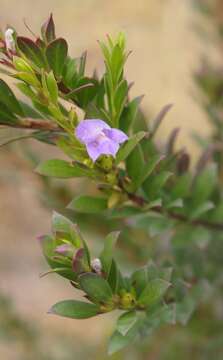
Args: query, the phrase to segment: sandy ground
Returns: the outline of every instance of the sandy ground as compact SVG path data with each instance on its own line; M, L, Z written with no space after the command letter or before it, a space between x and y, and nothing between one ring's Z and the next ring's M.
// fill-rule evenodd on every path
M200 55L207 50L207 44L202 43L192 28L197 19L192 11L189 0L138 0L137 2L128 0L66 0L60 1L50 0L46 1L20 0L0 0L0 24L3 28L7 24L15 25L19 33L27 34L23 24L23 17L30 24L34 32L38 32L39 26L52 10L57 26L57 33L69 39L70 45L70 53L74 56L88 48L88 66L90 71L95 67L103 67L96 39L103 39L107 33L114 34L121 30L126 33L129 47L133 52L128 62L127 71L128 78L136 83L131 95L146 94L143 104L144 110L153 115L164 105L171 102L175 105L160 131L160 138L164 139L173 127L181 126L179 143L187 145L194 152L195 148L188 134L193 130L206 135L209 130L204 113L192 98L191 94L195 92L191 72L198 67ZM38 186L37 179L16 159L7 151L0 151L0 290L12 297L19 312L25 317L35 319L42 329L59 326L82 336L87 326L89 338L99 339L106 331L107 322L102 319L95 325L94 319L83 323L46 316L47 310L53 302L73 296L73 290L62 281L54 276L39 280L38 274L46 269L35 236L50 230L50 212L40 206L37 196Z

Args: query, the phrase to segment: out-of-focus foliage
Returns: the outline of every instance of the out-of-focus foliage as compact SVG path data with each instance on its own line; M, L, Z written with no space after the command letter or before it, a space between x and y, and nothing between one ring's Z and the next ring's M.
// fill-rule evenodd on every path
M155 138L158 128L172 105L166 105L149 125L140 108L141 96L131 100L129 96L130 84L126 81L124 68L128 55L123 34L114 39L108 36L106 42L100 42L105 68L104 74L99 78L96 73L90 76L85 73L86 53L76 58L70 57L66 40L56 36L52 15L41 28L41 36L34 40L20 36L14 30L1 38L1 71L16 80L18 88L27 99L26 103L19 100L5 81L0 80L0 122L3 128L8 127L24 129L18 140L27 136L50 145L56 145L66 156L68 160L52 159L39 163L37 172L47 177L67 179L84 178L94 184L95 196L86 191L72 200L65 211L67 217L55 213L52 223L52 235L40 237L43 253L51 269L49 273L56 272L70 282L73 287L82 291L84 300L65 300L54 305L49 312L63 316L78 319L98 316L117 309L122 312L117 321L116 328L109 342L109 353L112 354L130 344L136 339L150 336L167 324L177 324L186 325L195 311L195 316L190 325L192 331L176 328L179 337L182 331L182 341L185 348L193 346L190 355L195 353L198 359L204 354L202 345L194 348L190 335L195 327L202 323L199 314L204 309L219 321L218 308L222 294L223 215L221 159L221 139L214 137L215 142L207 147L195 167L190 168L190 155L183 149L175 150L175 142L178 131L174 129L164 145L160 148ZM119 149L115 157L104 154L96 161L92 161L87 147L75 137L77 125L82 121L95 118L102 120L113 129L118 129L128 135L128 139ZM101 222L108 229L104 245L97 258L93 256L74 222L89 219ZM129 245L129 261L117 261L114 250L118 231L108 234L110 230L123 230L121 239ZM222 329L219 324L218 340L208 342L205 354L218 353L218 344L222 337ZM170 339L168 352L174 358L177 353L177 344ZM134 259L146 261L147 254L155 260L137 268ZM203 73L198 77L201 87L210 89ZM219 96L215 96L209 103L219 108ZM105 137L106 133L97 133L96 143ZM143 243L138 242L137 232L143 233ZM215 336L210 324L210 334ZM200 343L204 341L201 334Z
M208 139L201 139L197 134L195 136L200 144L205 148L209 148L206 154L207 159L213 153L221 169L221 173L222 173L223 153L223 123L222 118L223 104L222 100L223 90L223 66L219 65L212 61L207 53L201 65L200 69L196 72L195 77L196 82L201 91L200 103L207 113L211 125L212 131L211 137ZM203 16L205 16L213 26L215 30L215 34L214 34L216 41L219 45L220 56L223 55L222 49L223 33L223 6L221 1L217 0L211 2L207 1L200 1L198 0L194 2L199 5L200 5L201 9L206 9ZM206 41L210 41L210 39L206 39ZM222 180L222 174L220 179Z

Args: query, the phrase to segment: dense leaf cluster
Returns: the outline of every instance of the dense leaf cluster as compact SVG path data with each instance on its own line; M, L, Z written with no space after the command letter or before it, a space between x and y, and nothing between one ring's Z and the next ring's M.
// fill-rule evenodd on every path
M113 255L117 233L111 233L106 237L103 249L96 262L100 266L96 268L86 243L73 223L58 213L53 216L52 236L41 237L43 252L52 270L70 281L73 286L82 291L87 301L66 300L53 305L51 312L71 318L86 318L117 309L124 313L118 319L116 330L110 339L109 353L119 350L140 335L147 335L163 324L186 323L201 299L206 300L207 289L214 288L208 294L208 300L219 295L221 288L215 286L221 281L216 267L222 262L223 212L221 169L220 161L211 157L220 148L206 149L194 168L190 169L190 157L184 149L174 150L178 129L174 129L161 147L155 140L156 131L172 105L166 105L148 126L145 116L139 108L141 97L130 100L129 91L131 86L125 78L124 66L129 54L126 50L124 37L121 33L115 40L108 36L106 43L100 42L106 70L100 77L95 73L91 76L85 75L86 53L76 58L70 57L66 40L56 36L52 15L41 28L41 37L34 40L19 35L14 31L14 49L9 49L3 35L0 41L0 54L1 72L17 80L16 85L28 102L20 101L4 80L0 80L0 124L4 127L20 128L36 139L58 147L67 155L67 160L52 159L39 164L37 171L44 176L63 178L87 178L93 182L100 193L97 197L86 194L74 198L68 206L73 215L80 213L101 215L106 219L116 219L120 227L127 221L130 228L141 229L151 237L155 236L164 241L168 239L168 261L160 259L158 267L151 262L131 274L123 275ZM104 154L94 163L89 157L85 147L75 136L75 129L82 116L86 119L100 119L128 134L129 138L120 148L115 159ZM203 75L199 80L201 84L208 83Z

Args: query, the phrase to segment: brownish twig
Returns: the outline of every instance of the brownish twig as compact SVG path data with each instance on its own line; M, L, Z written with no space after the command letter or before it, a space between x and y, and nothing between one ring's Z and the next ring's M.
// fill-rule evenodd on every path
M223 231L223 223L213 223L206 220L196 219L198 220L192 220L185 216L186 215L178 214L176 213L163 208L161 206L157 206L151 209L151 210L157 213L165 215L170 218L181 222L190 224L196 226L202 226L210 229L219 231ZM149 203L146 199L133 193L129 193L123 186L121 182L120 181L119 185L123 191L127 194L128 198L138 206L141 207Z
M17 123L13 124L1 125L0 126L5 128L8 127L18 128L30 130L34 129L35 130L40 130L57 131L62 130L58 125L49 120L41 119L20 119Z

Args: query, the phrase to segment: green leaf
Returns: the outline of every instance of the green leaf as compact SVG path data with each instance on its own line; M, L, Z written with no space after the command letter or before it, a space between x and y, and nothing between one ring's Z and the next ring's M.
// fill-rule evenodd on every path
M196 303L192 297L188 296L187 296L182 300L183 301L176 304L176 317L177 321L183 325L186 325L191 317L196 307Z
M82 274L91 271L90 263L88 253L85 248L79 248L73 258L72 263L72 268L76 275L77 274Z
M90 176L90 171L87 170L83 168L77 164L73 165L64 160L58 159L50 159L38 165L38 166L35 171L42 175L47 176L61 178L66 178L81 177Z
M24 37L17 37L17 44L20 51L25 55L27 59L31 61L39 68L45 68L46 66L45 59L43 54L41 50L31 39Z
M118 232L113 232L108 235L107 236L104 242L104 248L100 256L100 259L102 263L104 272L108 275L107 276L109 275L111 267L113 257L113 253L115 245L119 236L120 232L116 231Z
M50 16L44 24L42 25L41 30L42 36L44 41L49 43L50 42L56 39L55 30L55 26L52 14L50 14Z
M190 192L191 180L191 174L187 173L187 174L182 175L177 178L171 191L171 199L174 200L180 198L184 198L188 196Z
M52 221L52 229L54 233L60 232L61 233L70 233L71 228L75 226L69 219L64 216L60 214L55 211L53 212Z
M40 83L38 79L35 74L24 72L19 72L14 75L15 78L23 81L27 84L34 87L38 88L40 87ZM29 97L33 98L33 94L32 90L28 92L30 93L28 94L27 90L26 92L26 95L29 95L29 96ZM17 85L24 93L24 87L22 88L20 84L17 84ZM32 96L30 96L31 95L32 93Z
M151 306L157 303L163 296L171 284L168 282L164 280L160 279L155 279L150 281L141 294L138 300L139 304L147 307Z
M127 346L128 345L133 342L139 331L139 327L140 325L137 321L124 337L119 331L115 331L112 335L109 341L108 348L108 354L111 355Z
M100 311L99 307L97 305L80 301L72 300L65 300L60 302L59 302L52 306L48 313L54 314L65 317L76 319L84 319L92 317L97 315Z
M128 133L129 130L133 124L137 116L139 105L141 103L143 96L138 96L140 97L137 97L130 102L128 104L124 109L122 115L120 123L120 129L125 132Z
M41 114L37 112L34 108L27 104L21 101L19 101L20 105L21 106L24 113L25 117L31 117L33 119L38 119L42 118ZM22 83L18 84L21 85L25 85L26 87L26 84Z
M129 139L120 149L116 157L116 165L125 160L133 150L140 141L146 134L145 132L141 131L129 138Z
M212 164L212 165L206 168L200 173L197 176L193 185L193 197L192 202L194 206L197 205L201 204L207 200L211 195L217 183L217 178L218 176L216 164Z
M68 56L65 63L63 71L63 81L68 88L73 87L74 83L76 83L77 73L77 63L76 59L73 59Z
M53 71L56 78L60 78L61 75L63 71L64 65L66 61L68 52L68 46L66 41L62 38L58 38L50 43L47 47L46 50L46 54L47 60L50 66Z
M85 273L87 274L80 275L79 279L81 288L89 297L92 301L99 303L111 303L112 299L112 291L107 281L100 276L96 274L92 273Z
M118 332L125 336L135 323L136 323L137 319L137 315L135 311L129 311L131 312L127 312L120 316L117 322L117 328Z
M159 277L158 275L159 271L157 266L156 265L153 261L150 261L147 266L147 271L148 281L154 280L155 278Z
M141 209L139 209L133 206L123 206L125 207L115 208L111 209L107 212L108 218L112 219L116 219L130 217L138 214L141 213Z
M206 201L195 208L193 206L190 212L189 218L193 220L195 220L199 218L202 215L214 208L214 203L210 201Z
M57 236L59 232L64 239L68 240L73 243L73 245L77 248L81 248L79 247L83 246L87 254L89 262L90 264L90 260L89 251L85 242L81 235L81 234L77 225L64 216L54 211L53 213L52 220L52 230L56 237Z
M131 225L134 227L143 229L149 231L149 232L151 236L155 236L170 230L174 223L173 220L170 219L155 212L150 211L150 212L137 216L135 216L132 220Z
M100 197L96 197L85 195L81 195L72 200L72 201L68 206L69 208L82 213L99 213L107 209L107 199Z
M144 168L144 160L142 151L140 146L138 145L137 145L127 158L126 163L127 171L129 176L132 180L134 185L136 189L138 186L139 181L137 180L140 178Z
M66 98L73 99L81 108L85 109L88 105L88 104L92 102L94 98L97 94L98 88L98 83L96 80L86 77L80 79L76 86L71 92L66 95Z
M137 270L132 274L131 278L132 284L136 291L137 296L139 296L143 290L146 286L148 282L148 270L146 266L143 267Z
M144 182L143 187L144 190L146 195L147 195L148 199L152 200L156 199L159 195L160 191L172 174L172 173L167 171L163 171L156 175L151 176Z
M120 285L121 287L122 281L123 281L122 276L118 268L116 263L113 258L112 263L110 269L109 275L107 279L108 282L114 294L118 292Z
M55 269L55 272L59 274L61 276L65 278L73 281L76 280L76 275L73 271L71 267L71 262L68 267L68 265L66 261L65 260L66 264L62 263L54 258L55 254L54 250L55 250L56 243L54 238L50 236L41 236L40 238L40 242L42 250L47 262L52 269Z
M137 188L141 186L152 173L156 167L164 157L164 156L157 154L155 154L155 155L151 157L147 163L142 166L141 164L141 169L138 169L138 175L136 175L135 180L135 184Z
M13 125L17 123L18 121L16 117L5 105L0 102L0 124L7 125Z
M6 83L6 82L1 79L0 80L0 101L7 107L9 112L12 113L10 112L17 114L21 116L24 116L24 114L19 102L12 91Z
M159 272L159 278L160 278L169 282L170 282L170 281L172 277L173 268L171 267L166 267L162 268L161 270L159 270L158 274Z
M56 80L52 71L48 74L47 75L46 80L47 86L52 102L57 104L58 98L58 89Z

